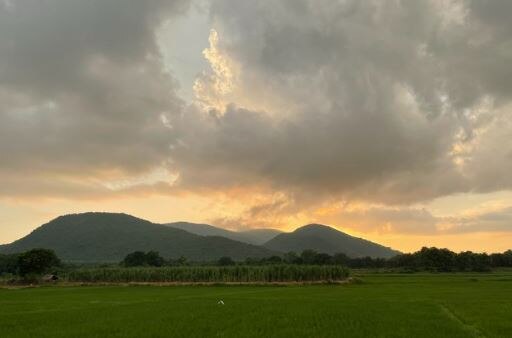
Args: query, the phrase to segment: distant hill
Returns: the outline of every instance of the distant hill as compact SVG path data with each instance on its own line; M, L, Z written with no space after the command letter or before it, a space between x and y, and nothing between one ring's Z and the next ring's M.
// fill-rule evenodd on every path
M222 236L234 240L257 245L262 245L282 232L275 229L254 229L246 231L232 231L206 224L201 224L185 222L176 222L165 224L166 225L175 228L187 231L191 233L203 236Z
M290 233L283 233L278 235L264 244L264 247L273 250L284 252L294 251L299 253L307 249L312 249L321 252L331 254L342 252L351 257L363 257L365 256L389 258L399 253L399 252L375 243L359 238L351 236L328 226L317 224L310 224L305 226L301 227Z
M126 254L138 250L147 251L152 250L159 251L164 258L175 258L183 256L191 260L202 261L208 261L217 259L223 256L228 256L236 260L240 260L250 257L266 257L276 253L265 248L217 236L205 237L167 226L157 224L125 214L107 213L85 213L61 216L38 228L28 235L12 243L0 247L0 253L11 253L20 252L34 248L46 248L55 250L58 256L65 261L84 262L117 262L123 259Z

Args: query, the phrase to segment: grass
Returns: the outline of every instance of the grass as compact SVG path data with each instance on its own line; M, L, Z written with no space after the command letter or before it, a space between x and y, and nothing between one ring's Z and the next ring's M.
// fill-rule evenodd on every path
M210 287L190 286L168 287L143 286L73 287L45 287L9 290L0 288L0 337L192 337L443 337L510 337L512 330L512 272L502 272L491 274L367 274L360 276L363 284L292 286L281 287L271 286L220 286ZM221 298L226 305L216 304Z

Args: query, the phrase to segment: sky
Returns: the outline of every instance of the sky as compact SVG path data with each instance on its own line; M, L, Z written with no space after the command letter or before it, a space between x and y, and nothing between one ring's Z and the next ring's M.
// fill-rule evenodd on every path
M512 31L511 1L461 0L324 0L233 1L227 0L90 0L0 0L0 243L10 243L59 215L90 211L124 212L156 222L187 221L204 222L231 229L276 228L288 231L309 223L322 223L406 252L426 246L446 247L455 250L499 252L512 248Z

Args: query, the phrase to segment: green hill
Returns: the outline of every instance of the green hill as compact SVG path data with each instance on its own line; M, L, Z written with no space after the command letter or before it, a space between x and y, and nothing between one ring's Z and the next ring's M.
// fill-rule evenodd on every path
M201 236L163 225L155 224L148 221L124 214L108 213L86 213L61 216L38 228L28 235L10 244L0 247L0 253L11 253L20 252L34 248L44 248L53 249L62 260L77 262L117 262L123 259L125 255L136 250L147 251L152 250L159 251L164 258L176 258L182 256L194 261L209 261L217 259L223 256L228 256L236 260L240 260L250 257L263 257L270 256L275 253L269 249L235 241L230 239L216 236Z
M175 228L187 231L191 233L203 236L222 236L234 240L251 244L262 245L282 232L275 229L255 229L244 231L232 231L207 224L201 224L185 222L176 222L165 224L166 225Z
M311 224L299 228L290 233L283 233L278 235L264 244L264 247L273 250L284 252L294 251L299 253L307 249L311 249L319 252L331 254L340 253L344 253L351 257L363 257L365 256L389 258L399 253L399 252L375 243L359 238L351 236L328 226L317 224Z

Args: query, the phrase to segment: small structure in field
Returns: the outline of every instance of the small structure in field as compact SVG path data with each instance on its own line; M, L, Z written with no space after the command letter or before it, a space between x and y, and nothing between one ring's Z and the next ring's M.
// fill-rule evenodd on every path
M42 277L42 281L45 282L54 282L58 281L59 277L53 274L47 274Z

